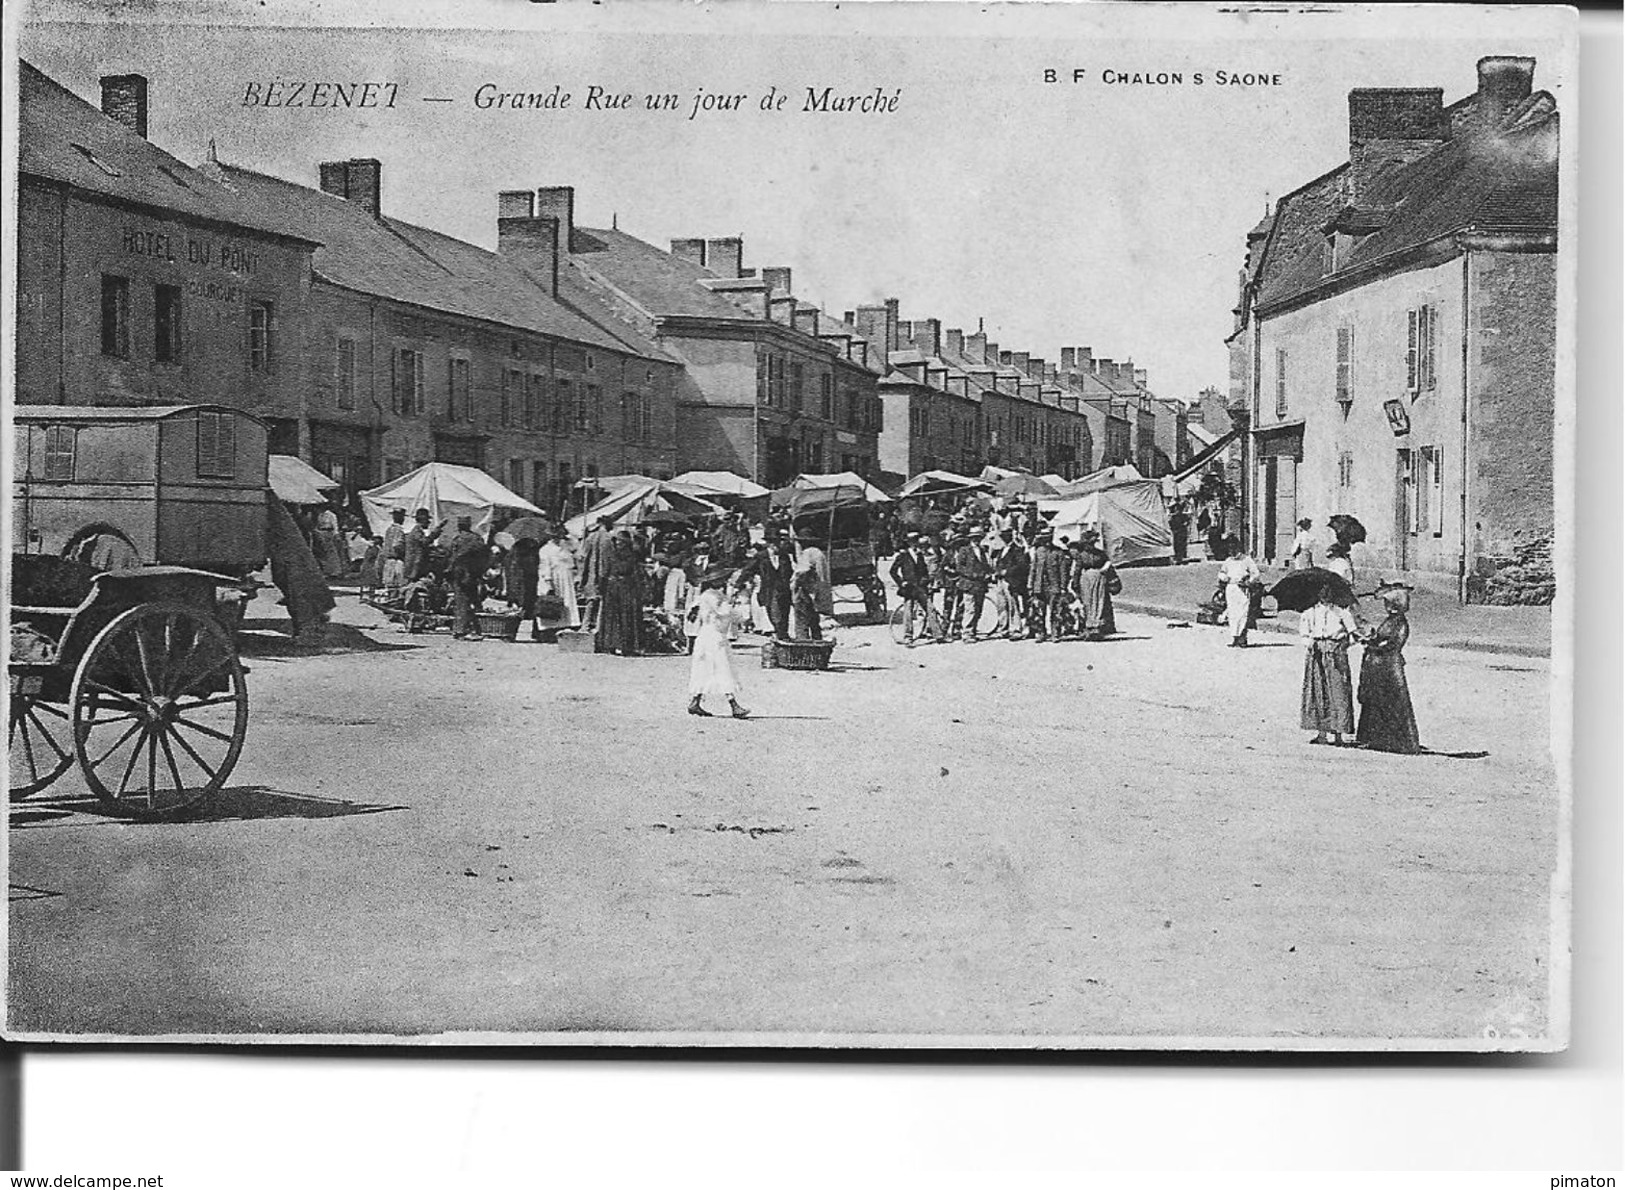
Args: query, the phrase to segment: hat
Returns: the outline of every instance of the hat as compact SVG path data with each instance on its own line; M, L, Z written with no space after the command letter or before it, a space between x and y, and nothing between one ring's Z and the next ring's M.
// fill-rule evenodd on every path
M405 520L405 509L401 508L396 508L391 511L391 518L397 521Z
M424 507L419 507L414 514L414 518L428 518L432 515L429 509Z
M457 519L457 526L459 530L472 530L473 518L470 516L459 516Z
M1397 590L1410 591L1415 589L1413 585L1399 580L1384 580L1378 583L1375 593L1379 595L1387 591Z

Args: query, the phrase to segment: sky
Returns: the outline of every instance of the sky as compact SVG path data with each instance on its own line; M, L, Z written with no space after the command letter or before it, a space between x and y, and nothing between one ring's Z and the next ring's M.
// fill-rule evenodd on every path
M672 4L409 7L345 6L346 28L326 28L319 3L279 5L274 18L206 0L110 22L68 2L34 7L18 38L21 56L94 103L100 75L138 71L150 78L149 138L184 161L201 162L212 139L222 160L314 185L319 161L364 156L382 160L384 213L494 248L497 191L573 185L578 224L619 228L664 247L673 237L742 235L746 267L790 266L797 295L836 313L895 296L905 319L935 318L1053 361L1070 345L1146 369L1157 393L1191 400L1205 386L1227 387L1227 349L1246 234L1273 199L1347 160L1347 91L1366 86L1441 86L1446 104L1474 90L1476 59L1491 52L1535 55L1536 86L1566 96L1555 12L1414 11L1249 15L1194 8L889 4L704 7ZM393 81L393 109L272 108L243 102L254 86L325 81ZM808 91L897 96L895 112L803 112ZM569 109L507 111L475 106L483 84L505 93L570 92ZM591 87L634 97L631 110L586 110ZM699 93L743 97L736 109L689 114ZM1218 86L1216 71L1272 77L1268 84ZM1109 82L1107 75L1182 75L1180 83ZM677 111L647 111L648 94L675 94ZM787 97L781 110L760 110L769 88Z

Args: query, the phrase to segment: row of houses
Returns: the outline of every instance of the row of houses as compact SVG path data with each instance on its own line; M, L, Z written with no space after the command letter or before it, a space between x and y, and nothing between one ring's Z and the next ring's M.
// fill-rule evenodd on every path
M388 215L389 178L378 159L314 162L315 186L271 176L220 157L189 167L147 140L148 84L141 75L107 76L95 107L24 62L20 67L17 401L30 404L168 404L213 401L243 406L269 423L273 452L301 455L354 492L436 459L479 466L542 506L562 508L591 476L725 468L774 486L803 471L852 470L882 482L936 467L976 471L988 463L1074 477L1107 463L1132 462L1157 475L1189 455L1184 405L1154 396L1141 369L1068 347L1057 365L926 319L900 321L896 300L835 315L795 297L789 267L746 268L741 237L676 239L665 250L619 230L578 225L572 188L549 186L494 194L495 252Z
M1354 514L1366 528L1365 565L1453 582L1463 600L1538 602L1552 599L1554 400L1557 382L1559 117L1553 95L1533 89L1534 59L1493 55L1477 62L1477 89L1447 107L1441 88L1357 89L1348 95L1348 160L1283 196L1248 235L1230 348L1230 414L1248 429L1242 471L1252 550L1266 560L1286 557L1298 519Z

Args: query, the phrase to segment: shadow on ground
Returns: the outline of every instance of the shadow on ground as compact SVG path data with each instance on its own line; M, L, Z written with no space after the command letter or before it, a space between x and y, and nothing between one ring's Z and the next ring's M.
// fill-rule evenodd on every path
M317 631L307 633L296 639L288 634L289 621L283 619L245 619L237 638L239 653L246 658L274 659L279 658L354 653L391 652L423 648L421 644L402 642L385 642L376 640L353 626L341 624L329 624Z
M162 825L267 819L315 819L370 814L409 809L403 805L363 803L268 788L260 785L228 786L200 804L177 813L153 819L127 819L92 796L74 796L13 805L9 824L15 829L36 829L53 824L68 825L68 820L89 818L140 825Z

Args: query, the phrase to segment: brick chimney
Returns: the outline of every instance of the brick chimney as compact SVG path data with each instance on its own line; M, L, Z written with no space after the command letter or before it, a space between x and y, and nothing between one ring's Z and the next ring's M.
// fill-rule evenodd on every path
M764 267L760 270L761 278L766 284L770 291L782 290L787 293L792 291L792 268L781 266Z
M994 365L1001 365L1005 362L1005 356L1009 353L1001 352L999 344L995 341L987 341L985 345L985 361Z
M381 162L376 159L351 159L343 162L324 162L319 164L320 187L324 192L341 197L362 207L376 219L381 214Z
M912 330L912 343L923 355L935 357L941 355L941 322L937 318L915 320Z
M889 327L892 310L884 305L859 306L854 313L853 325L871 348L877 363L883 366L887 363Z
M1035 378L1041 379L1047 374L1047 363L1042 357L1030 357L1027 362L1026 371L1028 375Z
M1530 96L1536 60L1530 57L1506 56L1487 56L1477 62L1478 90L1476 103L1479 121L1488 127L1498 125L1511 110Z
M987 352L988 346L986 334L980 330L965 337L963 353L967 359L977 363L985 363L987 359Z
M552 218L557 222L561 249L567 255L574 250L573 230L574 226L573 210L574 204L574 187L560 186L537 188L535 214L539 218Z
M1076 369L1076 359L1075 348L1069 347L1063 347L1061 354L1061 368L1066 371L1070 372Z
M816 307L796 305L793 311L793 324L795 329L816 338L819 334L820 312Z
M1027 375L1030 359L1030 353L1025 351L1011 352L1008 362L1019 371Z
M1142 368L1134 368L1132 373L1134 382L1142 387L1149 388L1147 377L1147 370Z
M705 267L719 276L726 278L739 278L742 274L742 237L726 237L705 240Z
M959 328L950 328L944 332L944 336L947 352L955 357L963 357L965 353L965 338L963 330Z
M1095 369L1100 379L1109 384L1115 384L1116 374L1116 367L1115 362L1108 358L1101 358L1095 362Z
M1092 347L1078 347L1076 351L1077 371L1093 373L1095 369L1095 361L1092 354Z
M560 224L554 216L535 216L536 196L528 191L505 191L498 195L498 254L518 267L550 294L556 296L558 291Z
M705 259L706 241L702 238L683 238L670 241L670 251L673 256L697 267L704 267Z
M1360 204L1383 174L1426 154L1448 139L1449 125L1444 113L1441 88L1362 88L1349 92L1350 169L1348 177L1351 203Z
M100 80L102 113L120 123L144 139L148 130L148 79L138 74L104 76Z

